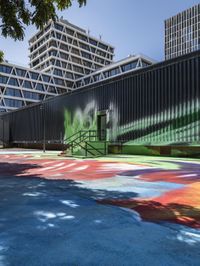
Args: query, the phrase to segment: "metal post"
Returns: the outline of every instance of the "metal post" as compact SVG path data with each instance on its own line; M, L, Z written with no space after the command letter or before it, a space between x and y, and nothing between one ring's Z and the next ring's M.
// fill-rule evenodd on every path
M43 104L40 105L40 109L42 112L42 120L43 124L42 122L43 130L43 151L45 154L46 150L46 139L45 124L45 108Z
M45 122L45 106L43 106L43 151L45 154L46 150L46 137Z

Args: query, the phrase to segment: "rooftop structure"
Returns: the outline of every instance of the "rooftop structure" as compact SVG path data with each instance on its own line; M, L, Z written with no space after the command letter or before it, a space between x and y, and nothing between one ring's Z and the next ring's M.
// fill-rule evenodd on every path
M156 63L156 61L144 55L140 54L136 55L131 55L128 57L117 62L115 62L92 73L76 80L73 87L75 89L86 86L86 85L95 83L99 81L104 80L111 78L115 76L121 75L124 73L128 73L128 72L136 70L143 67L149 66L155 63Z

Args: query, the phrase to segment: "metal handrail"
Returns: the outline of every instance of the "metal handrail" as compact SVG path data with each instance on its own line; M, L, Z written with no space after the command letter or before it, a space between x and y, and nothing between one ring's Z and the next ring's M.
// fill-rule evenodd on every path
M91 132L95 132L95 133L98 131L94 130L81 130L77 132L67 138L62 141L66 142L64 141L69 141L71 139L76 136L79 136L80 137L82 132L83 134L84 132L84 135Z
M85 150L86 152L86 157L88 152L89 153L94 156L96 155L91 151L91 149L87 149L87 145L91 147L92 149L93 151L97 151L100 155L104 155L104 153L100 151L103 150L105 150L104 151L106 155L106 144L104 144L104 149L98 149L97 149L87 142L93 142L90 140L95 138L95 141L97 137L102 136L102 132L105 133L105 130L97 131L99 130L80 130L67 138L63 140L63 144L69 145L68 146L68 148L71 148L72 154L75 147L78 146ZM86 147L85 147L80 143L84 142L86 143ZM107 142L105 141L104 141L105 143Z
M86 144L86 155L87 157L87 152L91 153L91 149L88 149L87 146L90 146L92 149L93 150L97 151L100 155L104 155L106 154L100 151L103 150L104 150L105 153L105 145L103 149L97 149L89 143L87 141ZM105 141L104 146L106 142L107 141Z

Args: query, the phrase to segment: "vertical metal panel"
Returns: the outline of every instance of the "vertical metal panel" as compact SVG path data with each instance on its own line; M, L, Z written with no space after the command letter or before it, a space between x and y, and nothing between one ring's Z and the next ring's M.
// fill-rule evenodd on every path
M64 122L64 114L65 108L71 112L72 121L77 108L83 112L88 103L95 102L96 110L108 110L112 105L119 119L118 126L115 130L119 139L133 140L148 143L155 143L159 144L168 143L175 143L199 141L199 121L200 117L199 112L199 104L200 98L199 91L200 77L199 72L200 66L199 54L194 55L185 57L176 59L168 62L143 69L105 81L99 83L66 95L60 96L37 105L1 116L9 122L11 130L11 137L13 141L39 141L43 140L44 123L46 128L46 136L47 140L58 140L63 137L65 133ZM44 110L40 109L43 104Z

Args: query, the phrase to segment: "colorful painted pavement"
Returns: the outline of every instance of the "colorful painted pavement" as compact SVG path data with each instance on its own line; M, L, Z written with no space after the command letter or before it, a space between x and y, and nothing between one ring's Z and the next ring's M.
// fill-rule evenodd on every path
M84 160L63 158L49 152L44 155L40 152L0 150L0 266L12 265L35 266L45 265L52 266L70 265L91 266L130 266L134 265L143 266L171 266L188 265L199 266L200 256L200 223L199 174L200 164L198 160L183 160L157 157L120 157L100 158L96 160Z
M0 176L9 176L13 175L21 177L36 177L50 179L59 179L72 180L76 182L78 187L84 188L96 191L106 191L110 192L110 196L106 193L98 193L96 200L99 204L107 204L121 207L133 212L139 219L156 223L167 222L180 224L194 228L200 229L200 162L197 160L182 160L147 157L117 157L94 160L62 159L64 158L57 159L34 154L26 154L22 155L16 154L2 154L0 157ZM114 197L112 192L116 192Z

